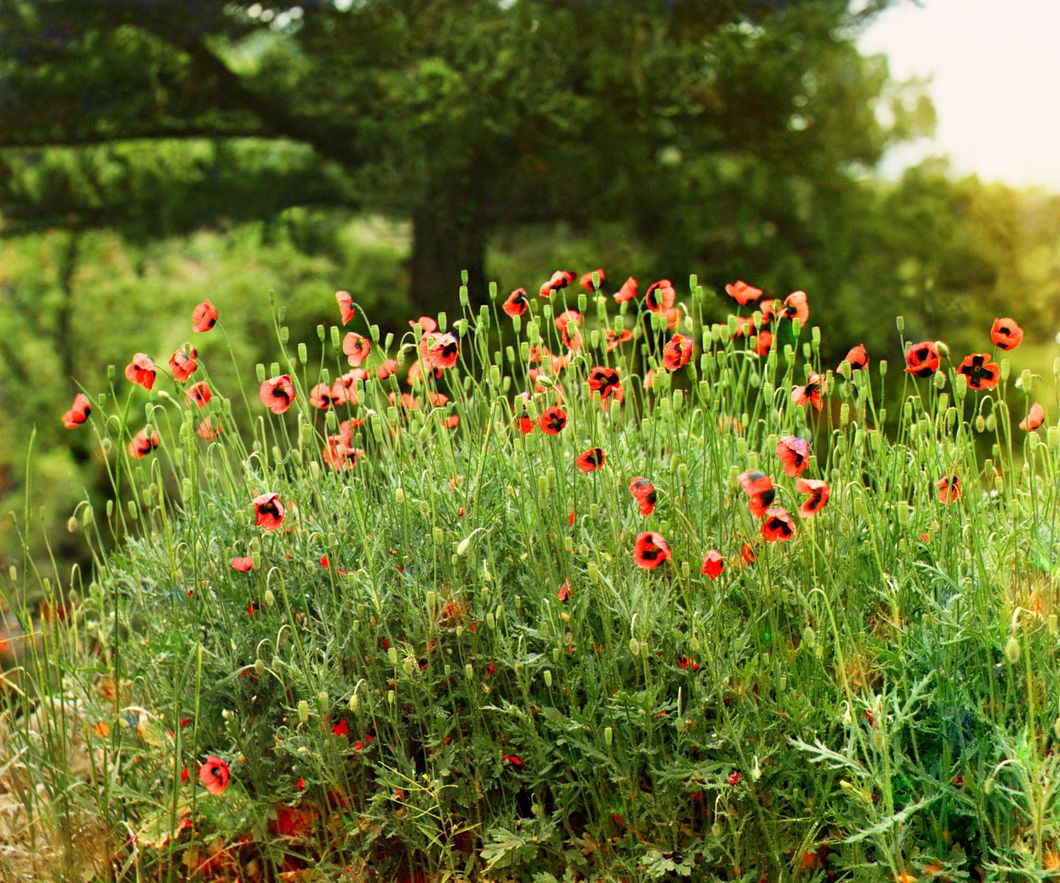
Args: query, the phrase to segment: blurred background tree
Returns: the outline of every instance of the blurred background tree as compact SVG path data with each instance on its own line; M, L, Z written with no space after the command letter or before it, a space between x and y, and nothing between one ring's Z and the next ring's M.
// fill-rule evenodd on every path
M557 265L583 271L604 265L615 279L697 276L715 291L739 276L779 295L807 289L831 359L862 339L873 352L898 357L891 317L903 311L911 337L946 337L956 346L982 347L993 315L1016 314L1039 345L1024 351L1046 361L1044 338L1060 320L1060 202L953 177L943 165L926 162L892 184L873 174L887 148L931 129L934 110L920 88L891 81L884 57L862 57L854 40L886 3L819 0L304 0L300 3L205 0L5 0L0 3L0 409L0 512L21 506L26 445L32 425L40 430L33 468L45 526L61 526L85 486L100 494L103 470L87 439L63 436L58 420L79 381L97 389L107 363L124 366L134 345L164 358L186 337L190 307L207 296L220 306L239 365L272 360L270 296L284 303L294 339L312 338L314 324L334 321L331 291L347 287L384 328L401 329L408 316L455 307L459 272L468 269L472 296L481 300L488 278L507 288L538 285ZM219 383L238 381L221 340L200 346ZM0 558L5 565L19 543L10 520L0 525ZM67 564L81 544L71 542L57 557Z

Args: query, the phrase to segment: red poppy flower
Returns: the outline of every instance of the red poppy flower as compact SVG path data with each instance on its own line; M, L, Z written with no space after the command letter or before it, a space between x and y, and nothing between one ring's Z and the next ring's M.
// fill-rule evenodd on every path
M807 294L802 290L798 290L788 295L785 299L780 313L781 317L791 320L798 320L801 325L805 325L809 317L809 310L807 298Z
M541 428L546 434L553 435L558 435L565 427L567 423L567 416L560 406L553 406L546 410L541 416L539 420L539 424Z
M552 275L549 280L541 285L539 292L539 297L549 298L553 293L564 289L571 284L574 279L574 274L567 271L556 270Z
M1034 403L1030 408L1027 415L1019 424L1019 428L1025 431L1032 431L1037 429L1043 424L1045 417L1044 409L1040 403Z
M577 468L583 473L587 473L595 471L599 469L604 465L606 457L603 449L599 447L595 447L577 456L576 461Z
M689 669L693 671L698 671L700 667L698 662L692 659L686 654L682 654L677 657L676 664L679 669Z
M809 402L815 409L820 410L822 406L823 376L815 372L811 372L806 385L795 387L792 392L792 401L800 407L805 407Z
M387 396L392 406L396 406L400 404L402 412L406 412L421 409L421 404L415 397L408 393L401 393L399 396L392 392Z
M532 432L535 424L524 407L522 414L517 419L517 425L520 432L523 436L525 436Z
M255 509L257 526L267 531L277 530L281 525L285 516L285 509L277 493L267 493L254 498L253 503Z
M199 779L209 793L216 796L224 792L228 785L230 773L228 764L220 758L209 754L201 766L199 773Z
M612 352L622 344L631 341L633 337L632 331L628 329L623 329L619 331L608 328L603 330L606 342L606 348L608 352Z
M397 363L395 359L386 359L380 364L376 370L376 375L378 379L383 380L397 372Z
M410 320L408 324L412 327L415 328L417 324L420 326L422 333L427 334L435 332L438 328L437 321L433 318L429 316L422 316L415 320Z
M754 342L754 348L756 355L763 358L768 356L773 344L773 336L771 332L765 328L761 328L755 337Z
M349 728L348 724L345 720L340 718L331 728L332 735L343 737L348 737L349 732Z
M525 315L530 307L525 288L519 288L512 291L502 305L502 309L508 316L513 317Z
M197 368L197 352L195 347L186 344L183 348L179 349L172 354L169 361L170 369L175 381L183 383Z
M663 364L671 372L677 371L688 363L692 355L694 344L692 338L681 334L675 334L664 347Z
M654 510L657 500L657 494L654 486L647 478L636 476L631 479L629 488L630 492L637 501L642 517L650 516Z
M259 392L260 401L273 413L278 415L284 413L294 401L296 395L292 380L289 375L282 375L268 379L262 383Z
M208 441L212 440L220 434L222 426L218 423L213 423L210 418L205 418L200 423L195 433L201 438Z
M961 495L961 486L959 477L956 475L949 475L941 478L934 484L937 490L937 496L940 502L947 504L955 502Z
M957 368L957 373L966 376L968 387L975 390L989 390L996 387L1000 378L1000 367L995 363L991 362L989 354L979 353L974 353L965 357Z
M784 508L774 508L766 511L764 519L760 529L761 534L767 542L786 542L794 536L795 525Z
M805 440L792 436L785 436L778 440L776 450L778 456L782 462L784 474L793 477L798 477L803 473L809 464L809 446Z
M74 398L71 408L62 415L62 421L65 428L69 429L73 429L85 423L92 410L89 400L83 393L77 393Z
M209 332L215 325L219 316L218 311L210 301L206 300L195 307L193 314L193 327L196 332Z
M160 443L158 432L152 431L149 437L145 428L135 435L131 440L128 446L129 455L139 458L145 457L158 447Z
M583 289L589 292L598 290L607 277L603 268L598 268L597 270L583 274L580 278L579 283ZM598 281L594 282L594 272Z
M368 357L371 347L370 341L361 335L354 332L350 332L345 335L342 344L342 348L347 357L349 364L354 367L359 367Z
M625 281L618 292L614 293L614 300L618 303L625 303L634 299L637 295L637 288L638 284L636 278L630 276Z
M867 369L870 360L864 345L860 343L849 350L844 360L849 364L852 371Z
M734 316L736 326L734 336L737 339L754 335L756 331L754 320L752 316Z
M310 402L311 406L320 410L329 410L335 403L335 397L333 393L333 387L325 383L319 383L312 388L310 392ZM336 382L335 386L337 387L343 399L346 399L345 390L342 384Z
M738 478L741 488L749 498L749 508L753 518L762 518L775 498L775 491L772 480L761 471L749 470L740 474Z
M137 353L125 370L125 375L128 380L139 385L148 390L152 389L156 376L156 369L153 361L147 354Z
M253 567L253 558L249 556L245 557L236 557L232 559L230 563L232 568L238 572L243 573L250 571Z
M422 337L420 341L420 354L424 361L434 372L435 378L440 377L443 370L453 367L456 363L459 353L459 343L457 338L449 332L442 334L433 333Z
M752 545L748 543L744 543L741 548L741 556L745 563L750 564L754 563L757 559L757 555Z
M565 605L569 600L571 596L571 586L568 578L560 587L557 594L558 600Z
M637 536L634 546L633 558L635 563L643 569L652 570L671 558L671 552L669 546L661 535L655 532L643 532Z
M708 575L712 581L717 579L724 569L725 564L724 559L720 552L714 548L705 553L704 562L701 569L701 573Z
M645 305L651 312L664 313L672 309L676 298L676 292L670 280L664 279L652 283L647 290L645 296Z
M212 398L212 393L206 382L201 381L188 388L186 395L189 403L197 405L200 409L206 406Z
M994 345L1004 350L1012 350L1022 342L1024 335L1022 328L1010 317L995 318L990 332L992 341Z
M350 322L355 316L355 310L351 293L345 290L338 290L335 294L335 298L340 309L341 321L344 326Z
M803 502L798 512L803 519L816 515L828 502L831 490L829 485L823 481L807 479L799 479L796 483L796 489L800 493L809 495L808 499Z
M931 376L939 369L940 357L936 341L924 341L912 345L907 349L905 355L906 367L905 371L919 378L926 378Z
M731 297L736 300L739 305L744 306L750 303L755 302L761 297L763 293L761 289L752 286L742 280L739 280L734 283L726 284L725 287L726 293Z
M587 382L591 391L600 394L601 403L606 402L609 397L614 396L617 401L623 401L623 391L619 373L616 369L604 366L593 366L588 375Z

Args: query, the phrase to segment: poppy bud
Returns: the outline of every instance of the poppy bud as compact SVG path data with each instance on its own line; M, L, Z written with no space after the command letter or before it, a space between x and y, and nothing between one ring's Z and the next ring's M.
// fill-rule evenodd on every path
M1019 661L1021 653L1020 643L1015 635L1011 635L1004 649L1005 657L1010 664L1015 664Z
M109 364L106 371L107 377L109 381L113 381L115 377L115 367L113 364Z
M138 511L137 506L135 501L129 499L127 506L128 513L131 520L136 520L138 516Z
M267 607L272 607L275 603L275 596L271 589L266 589L264 596L264 601Z
M976 417L975 424L976 431L981 433L985 431L986 427L986 422L983 416L981 414ZM952 424L953 420L947 420L947 424ZM954 412L954 418L956 415L954 410ZM950 417L948 413L946 417Z
M68 532L72 534L76 532L78 525L76 517L71 516L67 522L67 528Z
M393 705L396 701L396 694L394 690L388 690L387 695L387 700L389 704Z
M505 615L505 609L503 603L497 605L495 613L495 618L498 623L502 621Z
M265 665L264 660L259 657L254 660L254 668L256 673L260 675L264 673L265 669Z
M985 426L987 431L994 432L996 429L997 421L994 413L991 413L986 417L985 422Z
M285 345L288 343L290 335L290 330L288 326L281 326L279 329L279 337L281 344Z
M808 647L812 648L816 646L816 635L815 631L811 626L807 625L803 631L803 643Z
M437 319L438 331L441 333L445 333L447 329L447 313L443 311L438 313Z
M82 511L81 517L82 525L87 528L94 520L94 511L92 505L86 505Z
M304 366L308 363L308 350L306 344L303 342L299 342L297 349L299 362Z
M934 374L933 381L935 387L940 390L944 389L946 384L946 375L940 371Z
M396 666L398 659L396 646L390 646L387 651L389 663Z
M496 625L494 615L492 612L487 612L485 619L487 627L491 630L494 630Z
M610 749L613 743L613 731L612 727L608 726L604 728L604 737L605 745Z
M416 668L416 665L410 657L405 657L403 667L406 676L412 676Z
M878 363L878 368L881 378L885 378L887 374L887 370L888 364L886 360L880 360Z
M988 777L983 784L983 793L988 796L992 793L994 784L994 780L993 776Z
M629 650L632 656L637 657L640 653L640 644L636 638L631 638L629 642Z
M474 671L472 666L470 663L466 663L464 668L465 676L468 680L472 680L474 677Z
M1057 614L1053 613L1049 615L1047 622L1047 627L1050 634L1054 636L1057 634L1058 628L1058 619Z
M18 579L18 571L16 565L11 565L9 568L9 578L12 583L17 583Z
M304 724L308 722L309 716L309 706L307 700L300 700L297 707L299 720Z

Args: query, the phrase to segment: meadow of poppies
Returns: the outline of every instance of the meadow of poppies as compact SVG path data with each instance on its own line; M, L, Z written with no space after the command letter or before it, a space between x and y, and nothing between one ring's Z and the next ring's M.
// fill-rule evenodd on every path
M820 880L1047 880L1060 874L1060 664L1060 429L1055 422L1059 376L1013 375L1005 354L1023 342L1018 318L998 317L975 353L951 352L942 340L907 340L900 320L892 353L869 352L856 340L840 364L823 363L812 292L765 292L743 280L711 293L697 284L614 279L602 270L567 272L475 304L462 288L460 314L414 317L402 334L382 334L347 291L336 292L334 320L314 341L292 342L277 310L275 363L257 366L258 387L216 388L209 366L227 358L223 303L189 307L188 340L172 354L131 352L106 389L71 389L64 427L94 436L114 489L104 508L84 501L68 524L95 552L92 574L15 571L24 622L34 620L25 600L43 591L50 611L6 691L4 786L22 802L31 850L5 868L12 879L217 880ZM721 301L732 313L723 325L702 320Z

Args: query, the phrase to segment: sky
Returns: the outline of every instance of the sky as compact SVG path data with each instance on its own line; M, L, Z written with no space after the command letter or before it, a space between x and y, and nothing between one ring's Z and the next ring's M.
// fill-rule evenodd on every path
M1060 193L1060 0L902 0L882 14L858 41L863 52L888 54L892 78L931 77L929 91L939 119L934 139L894 150L884 161L883 172L891 176L925 156L948 154L957 174L976 173L985 180L999 180L1017 186L1040 186Z

